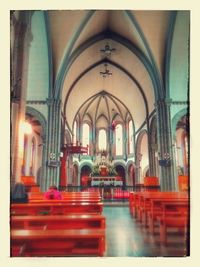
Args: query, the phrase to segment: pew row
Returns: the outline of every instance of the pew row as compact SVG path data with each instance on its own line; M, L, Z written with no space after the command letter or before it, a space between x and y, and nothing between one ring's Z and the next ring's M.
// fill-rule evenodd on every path
M189 211L188 203L184 202L165 202L167 203L162 203L162 214L157 216L156 219L159 223L159 227L160 239L161 244L166 245L167 243L167 232L170 228L177 229L178 229L179 233L181 233L180 230L182 230L182 232L185 236L185 240L186 239L188 238L189 230L189 216L188 209ZM177 210L178 212L174 215L169 215L169 211L171 211L172 210Z
M150 209L150 204L151 199L156 199L160 200L164 199L169 200L173 198L180 199L180 198L187 199L188 199L188 194L184 192L159 192L132 192L130 193L129 202L129 207L131 215L137 219L141 222L142 222L142 218L144 213L149 209Z
M14 257L21 256L19 257L47 256L45 257L52 256L103 256L105 249L105 230L101 229L76 229L62 230L11 230L11 256ZM15 248L21 248L22 246L24 249L20 251L22 253L18 254L16 253L17 249Z
M72 198L75 199L83 198L88 199L95 199L100 201L101 199L100 193L98 192L61 192L61 193L63 200ZM44 198L44 193L42 192L30 192L28 196L29 200L30 201L39 200L43 200Z
M27 230L36 229L56 229L89 229L93 228L100 229L105 229L105 216L97 214L71 214L67 215L45 215L39 216L41 215L35 216L11 216L11 220L10 221L11 225L11 229L29 229Z
M87 202L81 203L62 203L58 201L59 202L47 203L35 203L11 204L11 215L48 215L46 214L53 215L59 215L63 214L64 215L72 213L79 213L85 214L89 213L96 214L102 214L103 207L103 203L85 203Z
M93 197L67 197L69 198L61 199L33 199L28 202L31 203L57 203L55 202L64 203L81 203L85 202L90 203L96 203L101 202L101 198Z
M159 227L160 239L161 244L166 245L167 241L167 230L170 228L175 228L176 233L181 233L180 230L185 233L188 233L189 221L189 198L187 193L185 192L139 192L140 193L130 192L129 204L130 212L135 219L144 226L148 227L150 234L154 234L155 225Z
M188 198L177 198L165 199L167 198L159 199L151 199L149 208L144 213L144 225L150 226L149 227L150 233L154 234L154 228L157 221L157 218L163 215L163 212L165 212L165 217L168 216L178 217L184 214L188 217L189 209L189 205ZM168 209L164 210L165 205L169 204L170 203L174 203Z

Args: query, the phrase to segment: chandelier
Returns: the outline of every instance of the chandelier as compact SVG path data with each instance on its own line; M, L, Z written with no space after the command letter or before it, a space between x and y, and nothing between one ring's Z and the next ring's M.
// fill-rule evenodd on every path
M101 74L103 78L105 78L112 75L112 71L111 73L110 70L108 68L108 64L106 63L104 64L105 70L104 71L100 71L100 76Z
M104 57L110 57L112 53L113 52L117 50L115 48L111 48L108 43L106 44L104 49L100 49L100 52L103 53Z

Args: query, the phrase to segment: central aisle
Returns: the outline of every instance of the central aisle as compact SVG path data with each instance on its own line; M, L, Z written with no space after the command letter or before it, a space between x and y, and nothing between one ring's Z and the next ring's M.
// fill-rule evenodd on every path
M106 250L105 257L142 257L171 256L184 256L185 252L185 248L183 246L183 242L179 242L173 241L172 245L166 247L160 246L159 237L158 232L154 237L148 233L148 230L144 227L143 227L132 218L129 212L129 208L127 206L104 206L104 210L103 213L106 217Z

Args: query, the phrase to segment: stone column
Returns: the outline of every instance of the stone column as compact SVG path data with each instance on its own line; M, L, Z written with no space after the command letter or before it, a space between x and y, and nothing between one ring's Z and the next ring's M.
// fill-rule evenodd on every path
M12 163L11 184L11 188L16 181L20 181L21 177L21 170L23 158L23 154L24 134L21 128L20 122L24 121L25 119L26 96L27 90L28 65L29 61L29 52L30 44L32 40L31 27L31 16L32 12L24 12L22 11L19 16L19 18L15 23L14 38L13 51L11 51L11 87L12 119L14 118L11 123L12 129L12 148L11 146L12 154ZM17 113L14 115L15 111Z
M167 102L163 100L158 100L156 104L157 114L157 131L159 158L162 159L164 158L166 154L168 154L170 159L170 163L169 166L159 166L159 174L161 189L163 191L172 191L177 189L177 182L175 179L173 163L174 161L172 145L171 121L170 116L170 102Z
M48 109L48 126L47 147L47 160L46 165L47 163L46 180L45 189L47 189L50 185L54 185L59 186L59 182L60 160L60 146L61 124L61 102L59 99L49 98L51 99L47 99Z

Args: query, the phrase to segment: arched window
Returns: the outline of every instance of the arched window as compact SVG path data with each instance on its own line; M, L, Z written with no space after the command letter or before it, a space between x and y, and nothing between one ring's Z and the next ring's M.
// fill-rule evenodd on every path
M122 126L121 124L117 124L115 131L116 141L116 155L122 155L123 153L123 146L122 137L123 139L122 132Z
M133 153L133 124L132 120L130 120L128 126L128 131L129 145L129 154Z
M86 123L83 124L82 140L82 144L85 148L88 144L89 146L89 138L90 130L89 132L90 129L88 124Z
M75 120L74 124L73 133L73 143L76 143L77 139L77 123Z
M99 135L98 142L99 150L106 150L107 146L107 141L106 130L104 129L100 129L99 131Z

